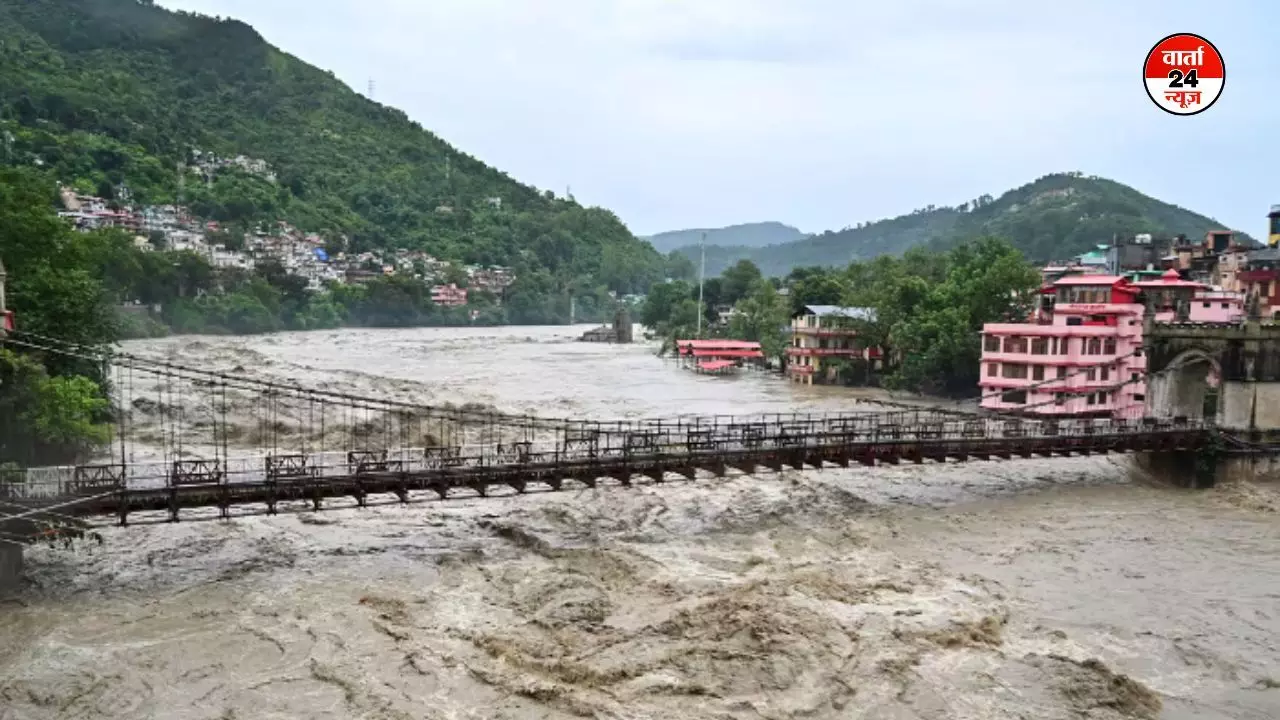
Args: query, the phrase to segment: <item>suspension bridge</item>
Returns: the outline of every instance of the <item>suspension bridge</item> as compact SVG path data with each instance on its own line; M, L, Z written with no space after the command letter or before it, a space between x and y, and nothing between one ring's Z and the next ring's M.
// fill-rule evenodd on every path
M1121 453L1199 450L1213 439L1213 427L1195 418L1069 419L994 416L946 409L897 409L888 412L798 413L745 416L692 416L604 421L508 414L476 408L423 405L264 380L19 334L7 343L100 365L110 384L112 442L96 461L74 466L28 468L0 481L0 521L44 527L44 532L107 523L172 522L320 509L333 500L349 506L536 492L723 476L732 470L750 474L771 470Z

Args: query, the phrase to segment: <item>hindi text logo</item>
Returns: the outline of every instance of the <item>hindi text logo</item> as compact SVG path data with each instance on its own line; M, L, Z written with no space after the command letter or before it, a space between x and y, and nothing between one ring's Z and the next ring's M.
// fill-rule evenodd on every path
M1178 33L1166 37L1157 43L1148 54L1144 67L1144 79L1148 95L1155 104L1167 112L1177 115L1194 115L1208 109L1221 95L1225 81L1225 65L1221 55L1213 44L1201 36L1188 33Z

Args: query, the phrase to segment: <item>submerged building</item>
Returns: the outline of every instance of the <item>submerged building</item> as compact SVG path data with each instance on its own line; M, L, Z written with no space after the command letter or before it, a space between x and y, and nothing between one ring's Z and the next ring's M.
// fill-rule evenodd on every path
M861 360L870 363L878 362L880 355L878 348L868 348L858 339L857 321L875 321L874 309L823 305L807 305L794 316L790 327L791 341L787 350L787 375L795 382L809 384L835 381L840 360Z

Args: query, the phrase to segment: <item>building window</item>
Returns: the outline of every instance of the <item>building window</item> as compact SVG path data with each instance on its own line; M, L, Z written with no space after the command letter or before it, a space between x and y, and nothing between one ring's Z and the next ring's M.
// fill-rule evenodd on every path
M1087 342L1086 355L1096 355L1101 354L1102 348L1102 344L1100 338L1090 338Z
M1025 338L1017 337L1009 337L1004 340L1004 353L1025 354L1027 351L1027 342Z
M1001 349L1001 340L998 336L990 335L986 335L984 341L984 351L991 352L999 352Z
M1048 338L1036 338L1032 340L1030 347L1032 355L1044 355L1048 354Z
M1090 368L1085 372L1085 377L1087 381L1092 382L1096 381L1097 377L1097 368Z
M1006 363L1002 367L1002 377L1009 379L1026 379L1028 375L1028 366L1024 364Z
M1116 338L1105 338L1103 354L1110 355L1116 354L1117 348L1117 342Z
M1143 394L1134 394L1132 398L1136 401L1145 401L1145 395Z
M998 364L994 363L988 364L988 377L996 377L998 374Z
M1045 375L1044 371L1045 367L1042 365L1033 366L1032 375L1032 379L1038 381L1043 380Z
M1087 405L1091 406L1095 404L1095 395L1090 393L1087 397Z
M1057 369L1057 379L1066 379L1067 375L1067 368L1063 366L1059 366Z
M1229 309L1230 306L1229 303L1223 302L1225 303L1221 303L1221 308L1224 309Z
M1054 395L1055 405L1062 406L1066 404L1066 397L1065 393L1057 393Z
M1203 301L1202 306L1205 308L1209 308L1211 307L1211 303L1207 301Z
M1025 404L1027 400L1027 392L1024 390L1018 390L1014 391L1007 391L1002 394L1001 398L1002 402L1010 404Z

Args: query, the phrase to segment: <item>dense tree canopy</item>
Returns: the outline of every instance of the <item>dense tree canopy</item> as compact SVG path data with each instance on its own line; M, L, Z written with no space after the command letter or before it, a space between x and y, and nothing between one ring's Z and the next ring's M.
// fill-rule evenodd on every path
M112 257L104 248L99 236L76 234L54 214L51 204L54 186L47 176L30 171L0 168L0 253L9 275L7 301L24 331L90 345L113 342L118 332L110 295L101 280ZM15 345L0 350L0 464L77 461L107 437L102 368L96 363Z
M668 271L669 262L630 233L614 214L526 186L456 150L397 111L359 96L331 75L273 48L244 23L173 12L134 0L0 0L0 136L8 137L1 162L50 168L56 178L85 192L150 204L182 202L203 216L235 225L283 219L304 230L345 235L351 251L390 248L420 249L442 258L475 264L512 266L518 275L544 273L536 310L520 310L528 316L549 314L550 295L564 296L576 287L604 288L619 294L641 293ZM274 177L240 168L208 166L210 153L225 158L242 155L267 161Z
M853 263L843 269L797 268L778 283L788 291L787 299L747 261L741 261L716 280L716 302L737 299L728 326L705 325L708 332L761 343L767 357L780 358L786 346L785 324L806 305L840 305L873 309L875 319L856 322L863 346L883 348L887 364L879 380L892 387L933 394L964 395L977 392L981 326L988 322L1026 318L1040 275L1009 242L990 237L961 244L945 253L912 248L900 258L885 255L867 262ZM697 288L679 281L655 286L642 311L641 322L669 340L678 335L693 336L697 312ZM742 278L755 277L744 294L735 296ZM857 371L848 379L863 382L869 376Z

